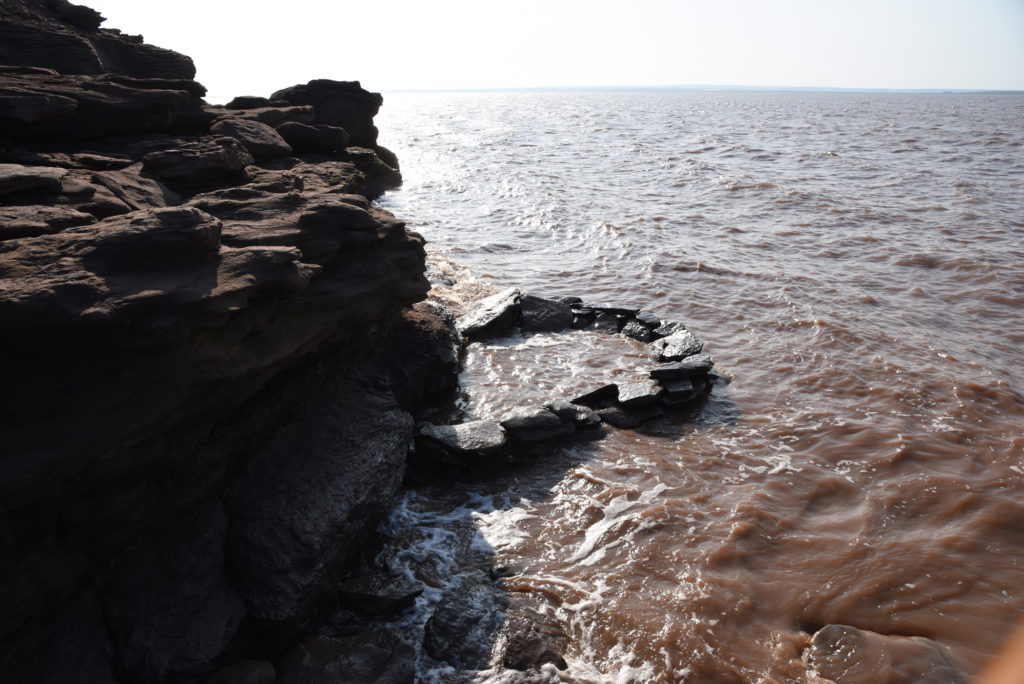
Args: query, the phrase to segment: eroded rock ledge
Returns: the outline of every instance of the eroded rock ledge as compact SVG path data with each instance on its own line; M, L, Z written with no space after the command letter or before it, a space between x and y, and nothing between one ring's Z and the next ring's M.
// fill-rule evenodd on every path
M394 155L378 145L373 120L382 99L355 83L321 80L219 107L206 104L189 58L105 28L97 12L60 0L0 0L0 421L0 670L8 681L200 682L226 667L225 682L244 670L259 680L273 661L334 603L344 567L378 519L387 512L403 477L416 410L453 383L456 363L452 322L425 302L423 239L369 201L401 181Z

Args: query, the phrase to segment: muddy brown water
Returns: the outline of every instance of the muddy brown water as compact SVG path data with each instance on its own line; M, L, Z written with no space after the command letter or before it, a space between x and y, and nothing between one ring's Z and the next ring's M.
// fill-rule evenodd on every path
M688 324L733 382L717 387L700 410L553 454L549 462L498 483L409 492L391 524L416 538L421 559L433 554L452 576L473 548L516 570L510 590L535 594L554 609L570 630L569 671L545 675L571 682L814 682L800 658L810 633L833 622L885 634L929 637L969 676L977 673L1024 614L1024 239L1024 97L985 95L637 92L545 93L407 94L388 96L378 122L383 143L397 151L407 183L380 202L427 236L435 263L471 292L512 284L530 292L634 304ZM468 350L462 412L481 417L590 387L650 363L630 340L573 334L502 338ZM425 614L444 587L436 587L420 598ZM473 676L498 682L505 674L494 668ZM436 663L425 680L452 675Z

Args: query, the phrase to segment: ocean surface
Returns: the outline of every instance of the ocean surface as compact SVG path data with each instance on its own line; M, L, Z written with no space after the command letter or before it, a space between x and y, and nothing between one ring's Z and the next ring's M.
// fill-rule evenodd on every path
M416 611L404 617L412 635L450 585L486 564L513 569L504 586L534 601L564 625L570 638L564 672L548 666L543 680L582 682L818 682L800 658L810 633L830 623L936 641L965 675L976 675L1024 613L1024 96L842 93L612 92L394 94L376 119L383 144L398 153L406 183L378 202L425 236L436 272L455 282L454 307L502 287L644 307L697 333L730 383L718 385L699 410L556 452L521 471L477 483L454 483L408 490L384 531L398 541L380 559L425 584ZM577 333L511 337L468 348L458 416L493 417L514 406L573 395L650 364L640 345L624 338ZM497 665L462 674L421 652L422 681L514 681Z

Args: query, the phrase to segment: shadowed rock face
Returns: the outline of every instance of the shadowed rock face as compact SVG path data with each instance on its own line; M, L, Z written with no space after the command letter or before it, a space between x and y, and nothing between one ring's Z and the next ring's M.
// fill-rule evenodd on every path
M453 385L457 361L452 317L428 306L408 308L426 296L423 239L368 200L401 181L392 155L377 145L372 119L382 99L355 84L318 81L265 98L243 98L230 109L206 105L190 59L100 26L98 13L60 0L0 0L0 404L0 556L12 562L0 564L0 670L20 681L191 682L283 654L335 596L349 560L389 506L403 478L416 408ZM296 151L277 127L311 127Z

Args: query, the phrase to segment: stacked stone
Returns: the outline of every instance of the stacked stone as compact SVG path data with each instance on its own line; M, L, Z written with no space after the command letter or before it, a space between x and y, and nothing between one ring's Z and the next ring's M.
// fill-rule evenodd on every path
M573 329L620 335L645 343L647 353L661 364L649 371L648 378L604 385L570 400L553 400L541 405L516 408L497 420L478 420L456 425L424 425L418 430L417 453L425 461L488 467L509 463L517 447L571 437L589 439L603 435L602 424L625 430L689 406L710 392L716 378L713 359L703 352L703 342L680 322L662 320L651 312L617 304L591 304L578 297L542 298L511 288L480 301L475 308L456 320L456 328L465 341L483 340L519 327L525 332L557 332Z

